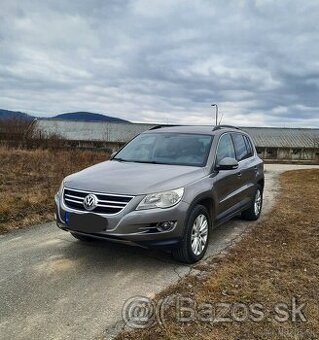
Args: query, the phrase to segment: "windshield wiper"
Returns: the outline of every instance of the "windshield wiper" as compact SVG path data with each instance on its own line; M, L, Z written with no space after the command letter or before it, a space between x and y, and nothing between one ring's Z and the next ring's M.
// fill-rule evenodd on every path
M141 163L156 164L162 164L155 161L144 161L134 160L131 162Z
M116 157L111 160L116 160L120 162L129 162L142 163L157 164L163 164L155 161L150 161L144 160L146 161L138 160L129 160L121 158Z
M111 159L114 160L121 162L130 162L132 161L121 158L116 157Z

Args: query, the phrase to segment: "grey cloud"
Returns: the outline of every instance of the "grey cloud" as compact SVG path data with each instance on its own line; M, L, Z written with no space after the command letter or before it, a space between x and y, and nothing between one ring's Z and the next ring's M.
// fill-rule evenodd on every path
M226 2L166 0L104 1L100 0L84 1L12 1L6 0L1 3L0 40L0 107L37 113L44 116L73 110L86 110L111 114L135 121L182 123L212 123L210 102L218 102L224 115L223 122L243 125L318 126L319 88L319 40L317 20L319 13L319 4L316 0L303 3L299 1L234 1Z

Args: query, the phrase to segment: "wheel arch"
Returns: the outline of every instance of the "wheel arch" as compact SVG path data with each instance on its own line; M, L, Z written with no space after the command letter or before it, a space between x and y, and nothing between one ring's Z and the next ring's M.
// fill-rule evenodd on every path
M201 205L205 207L208 210L210 219L211 219L211 222L213 222L215 218L215 201L213 197L210 193L202 193L194 198L194 199L190 205L189 210L187 215L188 217L186 218L189 218L191 212L196 205Z
M264 178L262 178L258 180L257 184L260 185L260 186L262 190L263 193L264 189L264 185L265 183Z

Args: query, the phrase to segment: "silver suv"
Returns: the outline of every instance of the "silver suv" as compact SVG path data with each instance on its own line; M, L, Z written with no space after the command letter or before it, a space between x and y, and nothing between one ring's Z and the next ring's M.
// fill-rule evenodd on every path
M239 213L247 220L257 220L261 213L264 182L263 161L258 157L250 136L238 128L220 125L214 128L207 126L157 126L137 136L108 160L66 177L55 197L56 209L56 219L58 227L71 233L74 237L82 241L89 241L94 239L103 239L149 247L169 247L176 259L188 263L193 263L201 259L206 251L211 230Z

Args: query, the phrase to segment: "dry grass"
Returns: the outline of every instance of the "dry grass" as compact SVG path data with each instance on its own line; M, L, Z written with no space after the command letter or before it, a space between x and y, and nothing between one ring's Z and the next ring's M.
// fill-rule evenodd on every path
M69 174L106 159L108 155L104 153L100 152L73 150L45 150L41 149L29 150L0 147L0 233L6 232L10 230L48 221L53 219L54 203L54 195L58 189L63 178Z
M319 234L318 230L319 212L318 206L319 188L319 170L304 170L284 173L281 177L282 192L279 202L271 215L265 220L256 225L253 231L249 234L232 249L228 255L214 259L199 266L205 275L194 277L188 277L180 281L178 285L171 287L162 293L156 299L174 294L179 294L193 298L199 303L207 302L246 303L263 303L265 311L269 311L266 318L259 322L255 322L248 320L244 322L214 323L200 322L176 323L176 310L172 307L167 311L165 328L157 326L148 329L120 334L117 339L196 339L319 339ZM297 297L300 303L306 303L303 311L307 321L291 322L293 321L280 322L274 321L274 312L273 307L280 302L290 305L292 297Z

